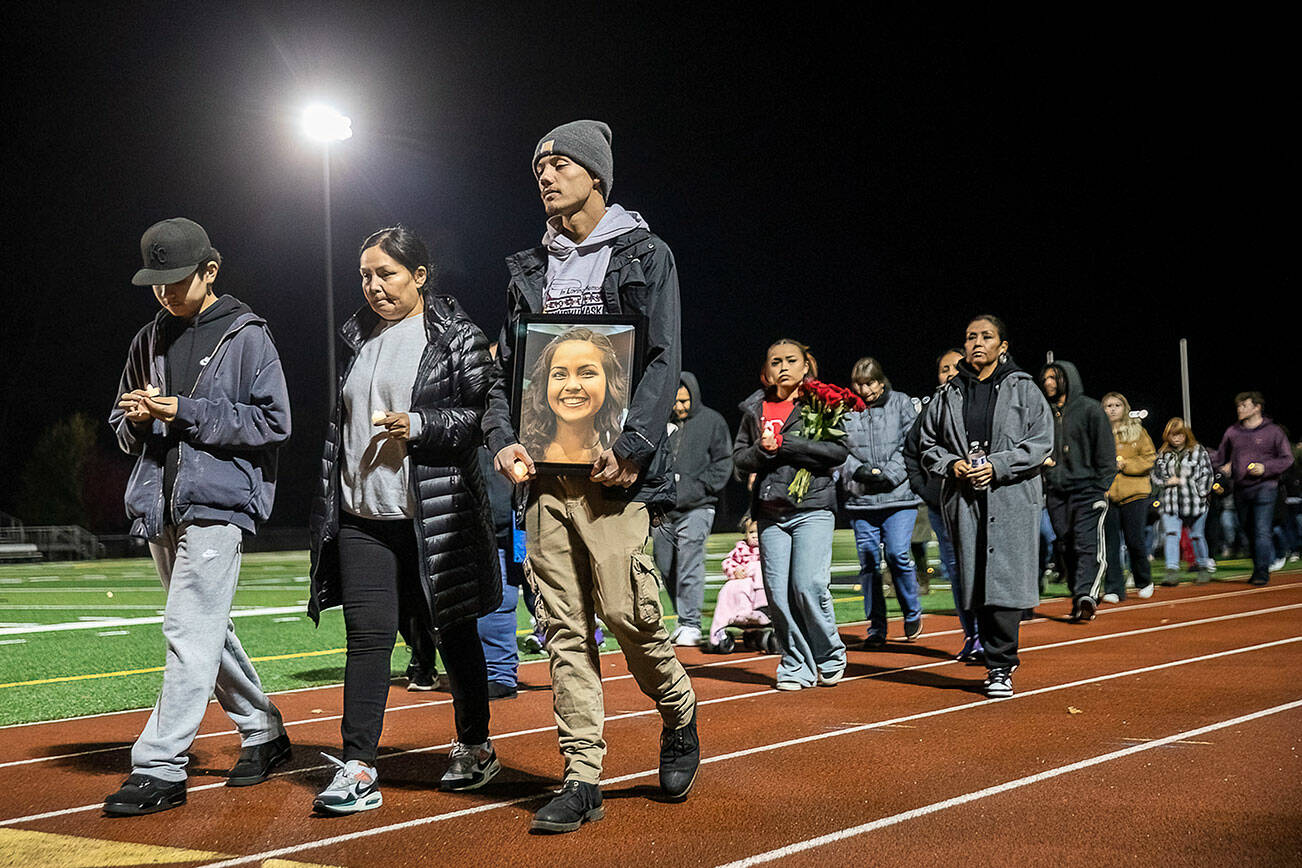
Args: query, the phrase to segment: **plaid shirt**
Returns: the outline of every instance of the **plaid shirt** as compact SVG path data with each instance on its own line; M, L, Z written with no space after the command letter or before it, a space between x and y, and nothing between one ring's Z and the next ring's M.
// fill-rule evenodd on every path
M1213 479L1213 472L1209 456L1205 448L1199 444L1192 452L1182 450L1177 452L1165 449L1159 452L1151 475L1161 495L1161 511L1167 515L1185 517L1194 517L1207 511L1209 495ZM1181 481L1176 485L1168 485L1166 481L1178 477Z

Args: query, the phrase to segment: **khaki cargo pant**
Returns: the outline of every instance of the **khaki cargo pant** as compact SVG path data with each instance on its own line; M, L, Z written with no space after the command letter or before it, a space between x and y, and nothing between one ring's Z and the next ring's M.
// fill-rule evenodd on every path
M619 644L630 671L643 693L654 701L666 727L678 728L690 722L697 702L689 678L674 653L663 620L653 559L642 552L650 530L646 505L606 498L603 486L581 477L542 477L534 481L525 522L528 546L527 576L536 591L536 615L546 634L560 751L565 764L564 779L596 784L599 780L605 751L603 695L599 654L593 641L594 617L598 615Z

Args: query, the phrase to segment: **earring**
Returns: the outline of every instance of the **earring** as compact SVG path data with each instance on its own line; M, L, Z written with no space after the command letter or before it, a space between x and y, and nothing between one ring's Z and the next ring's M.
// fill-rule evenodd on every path
M1007 352L1001 352L997 360L1002 364L1008 362L1008 356Z

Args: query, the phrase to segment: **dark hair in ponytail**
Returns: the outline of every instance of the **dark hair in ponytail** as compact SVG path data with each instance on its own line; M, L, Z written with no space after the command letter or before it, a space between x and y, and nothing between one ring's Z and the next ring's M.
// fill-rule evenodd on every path
M426 285L433 279L434 267L426 245L422 239L411 230L401 224L375 231L363 242L359 250L359 255L371 247L378 246L384 252L414 275L422 266L426 272Z

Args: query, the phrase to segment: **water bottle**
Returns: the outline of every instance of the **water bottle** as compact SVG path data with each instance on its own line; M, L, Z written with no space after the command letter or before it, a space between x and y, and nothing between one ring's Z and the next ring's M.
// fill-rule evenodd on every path
M972 441L969 445L967 456L967 460L971 468L975 469L987 464L989 460L986 452L977 441ZM974 484L973 488L977 490L982 490L986 488L985 484L978 485Z

